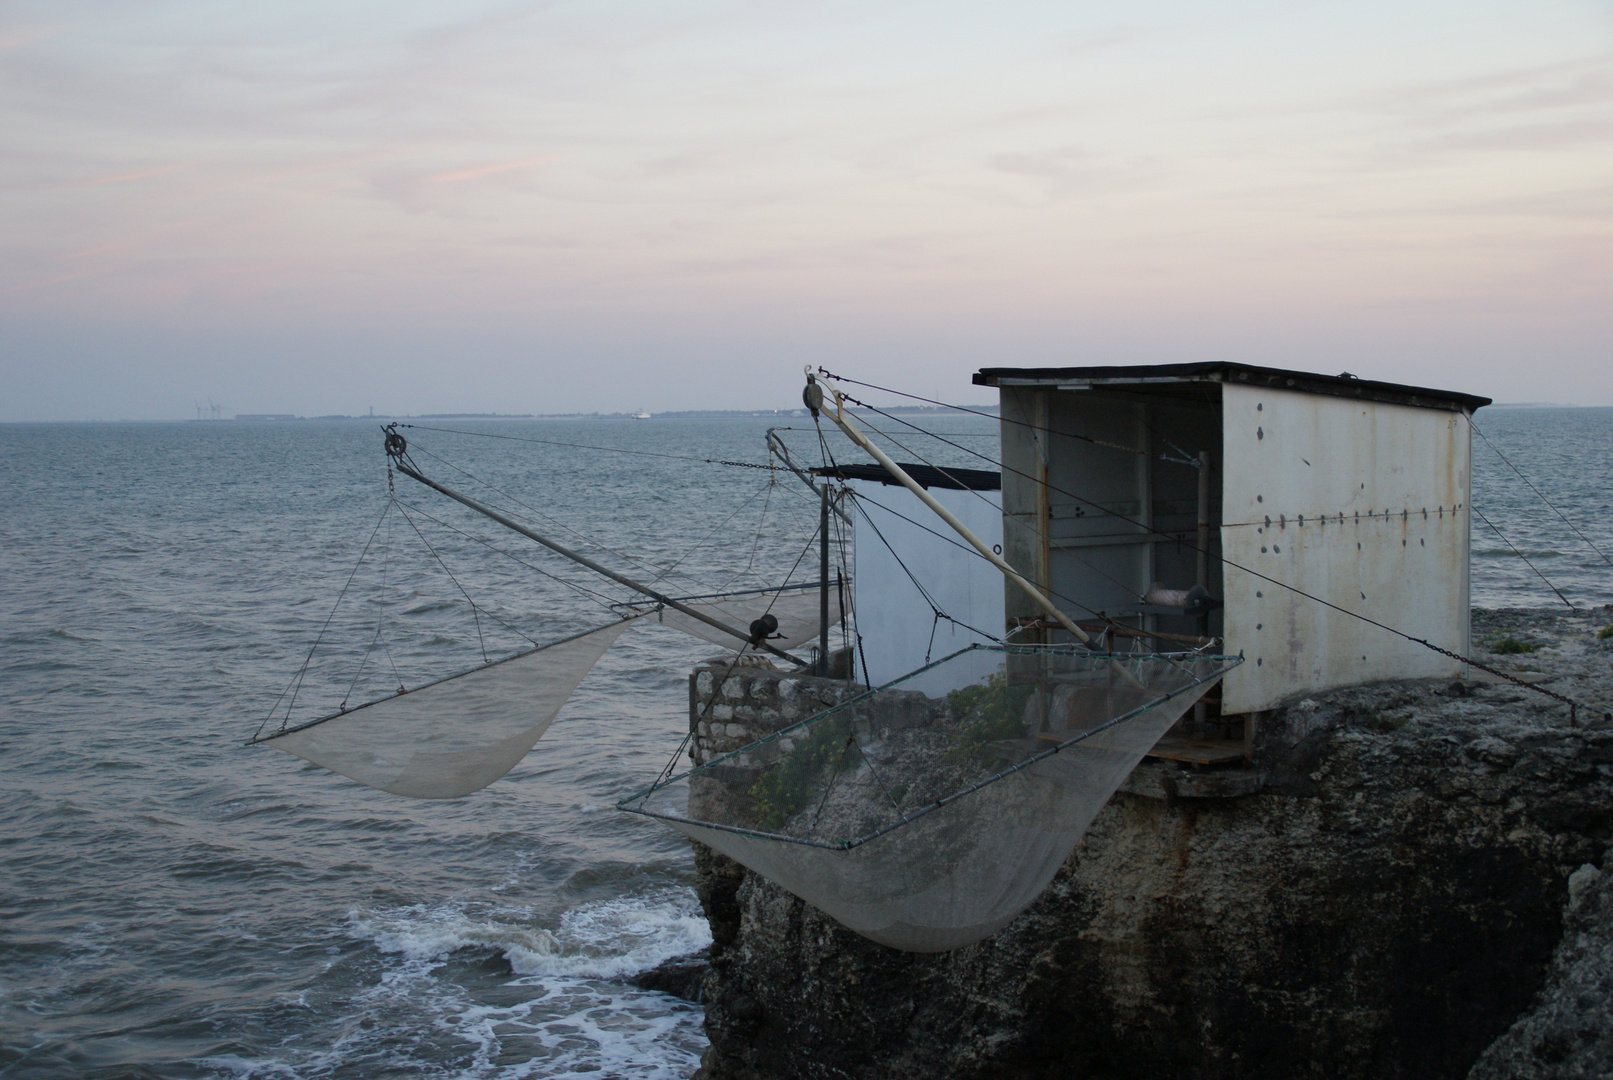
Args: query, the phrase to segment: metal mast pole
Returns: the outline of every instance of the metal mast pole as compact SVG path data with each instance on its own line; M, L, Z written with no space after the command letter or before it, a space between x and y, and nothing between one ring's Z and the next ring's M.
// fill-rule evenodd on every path
M827 480L820 488L820 564L821 568L820 585L820 649L818 674L826 677L829 673L829 657L828 652L829 630L829 486Z
M1209 451L1200 450L1198 457L1197 556L1196 583L1207 590L1209 583L1209 531L1210 521L1211 463ZM1199 619L1199 631L1201 636L1209 636L1209 611L1207 606Z

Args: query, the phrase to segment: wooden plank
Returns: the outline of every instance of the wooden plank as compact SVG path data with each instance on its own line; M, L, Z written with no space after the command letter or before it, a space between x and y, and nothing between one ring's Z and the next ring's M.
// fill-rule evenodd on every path
M1066 743L1073 738L1079 737L1081 730L1065 728L1054 732L1038 732L1030 737L1048 743ZM1090 746L1097 746L1098 750L1110 750L1109 746L1104 746L1099 743L1090 743ZM1037 750L1045 750L1041 746L1037 746Z
M1246 755L1242 742L1207 741L1167 738L1159 741L1147 756L1152 758L1204 765L1223 763L1241 759Z

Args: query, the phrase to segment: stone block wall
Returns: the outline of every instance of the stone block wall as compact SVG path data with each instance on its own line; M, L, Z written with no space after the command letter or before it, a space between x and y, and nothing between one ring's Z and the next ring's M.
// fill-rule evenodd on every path
M865 689L846 680L802 675L780 670L765 660L747 658L748 662L736 666L726 659L714 659L695 668L690 677L690 724L694 737L691 756L696 765L705 765L748 744L818 713ZM762 764L742 757L729 762L739 768ZM779 750L790 750L792 743L788 738L780 741Z

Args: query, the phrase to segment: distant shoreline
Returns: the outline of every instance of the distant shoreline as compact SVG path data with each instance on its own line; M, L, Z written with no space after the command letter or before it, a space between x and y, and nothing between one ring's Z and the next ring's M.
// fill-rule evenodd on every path
M1609 406L1592 406L1545 402L1497 402L1485 407L1492 409L1541 409L1556 408L1565 409L1604 408Z
M230 418L206 418L175 421L115 421L111 422L266 423L333 421L395 421L534 420L619 420L765 418L799 419L808 417L805 409L796 408L769 410L671 410L644 416L632 412L537 414L464 413L355 415L337 414L306 416L295 414L237 414ZM879 411L902 415L932 415L950 414L959 410L936 406L883 406ZM998 404L964 406L971 411L997 416ZM852 407L853 412L868 411Z
M241 413L230 417L210 418L47 420L0 420L0 425L125 423L129 424L196 423L207 424L339 422L358 421L411 422L422 421L555 420L584 421L755 418L802 419L808 415L804 409L672 410L654 413L646 418L634 412L521 413L517 414L491 413L367 414L329 414L308 416L288 413ZM1483 407L1487 410L1585 410L1613 408L1613 405L1582 405L1546 402L1499 402ZM900 415L943 415L958 412L956 407L898 405L876 407L882 412ZM1000 407L995 403L963 405L963 410L996 416ZM853 406L850 411L863 414L869 410Z

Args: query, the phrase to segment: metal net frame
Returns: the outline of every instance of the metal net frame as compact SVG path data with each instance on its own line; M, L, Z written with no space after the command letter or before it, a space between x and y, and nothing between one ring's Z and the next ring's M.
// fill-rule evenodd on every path
M879 687L854 691L845 700L678 775L659 781L616 804L621 810L653 817L747 866L866 937L906 951L941 951L978 941L1012 920L1041 893L1092 821L1144 755L1186 709L1242 659L1202 654L1106 654L1074 646L992 646L975 644Z

